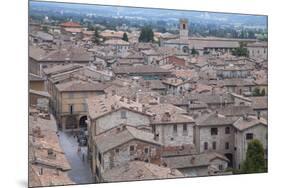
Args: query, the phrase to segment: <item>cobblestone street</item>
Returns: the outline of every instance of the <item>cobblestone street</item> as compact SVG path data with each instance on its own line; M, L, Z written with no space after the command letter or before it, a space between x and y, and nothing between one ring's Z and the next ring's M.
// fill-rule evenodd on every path
M76 151L78 150L78 144L77 139L72 136L71 133L67 133L59 131L59 137L60 143L72 168L68 173L70 177L75 183L79 184L92 183L94 182L91 173L90 167L88 162L87 161L87 147L81 147L81 152ZM84 161L83 158L83 154L84 156Z

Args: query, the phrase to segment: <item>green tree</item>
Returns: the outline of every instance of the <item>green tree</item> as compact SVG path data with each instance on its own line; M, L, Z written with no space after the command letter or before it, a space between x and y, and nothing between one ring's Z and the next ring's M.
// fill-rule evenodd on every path
M152 30L152 28L147 26L148 27L143 27L141 30L140 36L139 38L139 42L153 42L154 40L154 34Z
M252 94L254 95L252 96L260 96L261 95L260 90L259 88L256 88L254 89Z
M122 39L123 40L128 42L128 37L126 32L124 32Z
M246 44L242 42L240 42L240 46L234 50L232 52L233 55L237 56L241 56L248 57L248 51L246 47L245 49Z
M191 54L194 55L196 55L200 53L196 50L195 50L194 46L191 50Z
M100 44L100 37L99 32L97 28L95 28L94 37L93 42L96 44Z
M264 159L264 149L262 143L258 140L255 139L249 143L246 155L246 160L243 162L242 167L242 173L260 173L268 171L267 170L265 157Z

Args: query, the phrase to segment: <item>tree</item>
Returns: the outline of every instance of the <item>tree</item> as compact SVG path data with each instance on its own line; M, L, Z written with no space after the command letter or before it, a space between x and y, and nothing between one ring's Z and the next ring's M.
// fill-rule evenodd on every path
M95 28L94 37L94 38L93 42L97 44L100 44L100 36L97 28Z
M153 42L154 40L154 34L151 27L143 27L141 30L140 36L139 38L139 42Z
M246 155L246 159L242 165L242 173L259 173L266 172L267 170L265 157L264 159L264 149L262 143L258 140L255 139L248 144L248 147Z
M193 55L196 55L200 53L196 50L195 50L194 46L191 51L192 56Z
M240 42L240 46L234 50L232 52L233 55L238 56L243 56L248 57L248 51L246 47L245 49L246 44L242 42Z
M123 40L128 42L128 37L126 32L124 32L122 39Z
M253 92L253 96L260 96L261 95L260 90L259 88L255 88Z

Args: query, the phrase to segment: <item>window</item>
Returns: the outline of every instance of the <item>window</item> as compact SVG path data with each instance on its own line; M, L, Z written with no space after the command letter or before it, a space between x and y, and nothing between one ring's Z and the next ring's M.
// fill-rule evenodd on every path
M223 169L223 165L219 165L219 170L222 171Z
M176 133L177 133L177 125L173 125L173 132Z
M218 133L218 129L216 128L211 128L211 135L217 135Z
M212 145L213 150L216 150L216 142L213 142Z
M228 150L229 148L229 142L226 142L225 145L225 149Z
M121 119L126 119L127 118L126 115L126 111L121 111Z
M135 149L134 145L131 145L130 148L130 152L133 152Z
M98 153L98 159L101 164L101 157L102 159L101 153Z
M187 125L185 124L183 124L183 132L187 132Z
M225 130L225 134L230 134L230 127L226 127Z
M246 136L246 140L252 140L253 138L253 133L247 133Z
M149 152L149 148L145 148L144 151L145 154L148 154Z
M74 105L72 104L70 105L69 106L69 110L70 114L73 114L74 109Z
M204 142L204 150L208 150L208 142Z

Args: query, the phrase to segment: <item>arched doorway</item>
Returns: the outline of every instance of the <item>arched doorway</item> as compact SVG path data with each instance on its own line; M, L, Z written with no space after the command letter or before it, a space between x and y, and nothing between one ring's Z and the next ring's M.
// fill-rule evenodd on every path
M77 127L77 118L75 116L71 115L72 116L68 116L66 117L65 126L66 129L76 129Z
M87 120L87 116L82 116L79 121L79 128L87 129L87 121L86 123Z
M229 160L228 167L233 167L233 155L231 153L227 153L226 155L225 153L225 158L226 156Z

